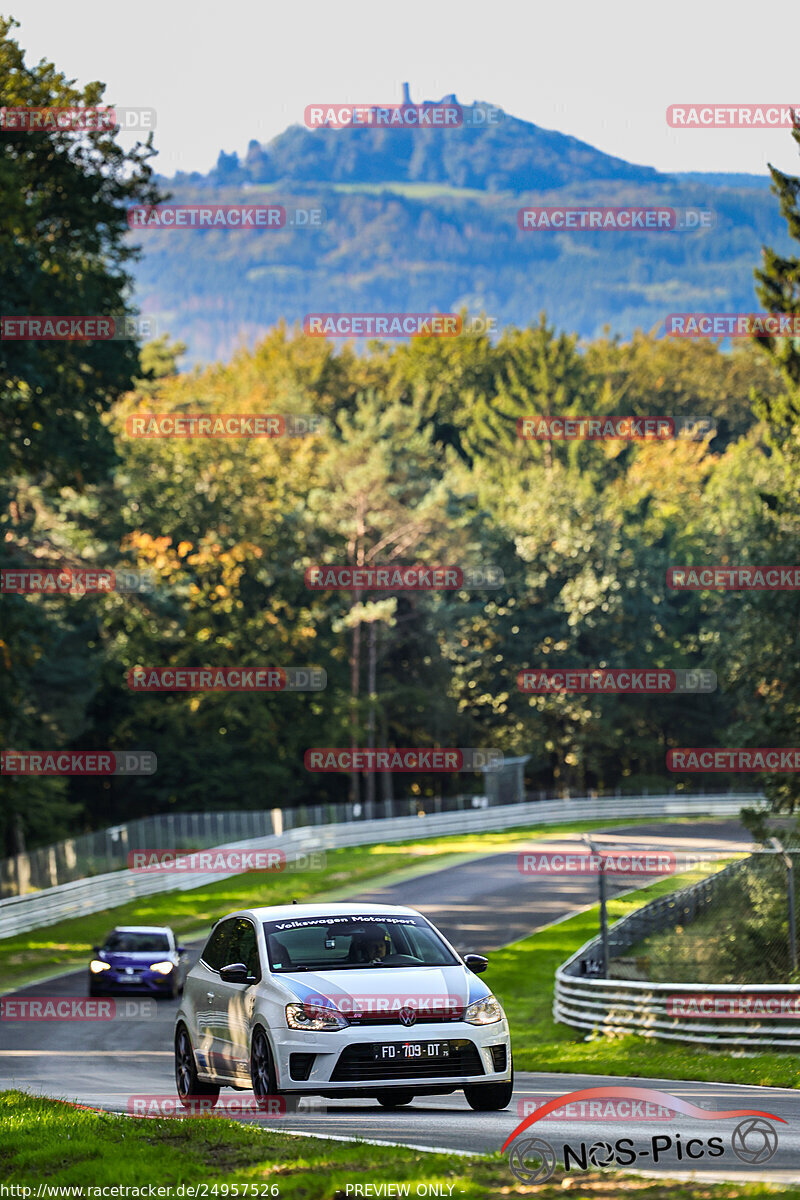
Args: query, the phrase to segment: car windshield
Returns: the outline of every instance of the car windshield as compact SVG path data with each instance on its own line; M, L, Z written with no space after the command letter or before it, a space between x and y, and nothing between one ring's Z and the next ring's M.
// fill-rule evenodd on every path
M113 953L129 953L166 952L170 950L169 937L163 933L119 931L113 931L108 937L103 947L106 952Z
M366 914L350 916L321 916L263 922L271 969L275 972L306 971L335 971L376 967L454 966L459 961L437 933L421 917Z

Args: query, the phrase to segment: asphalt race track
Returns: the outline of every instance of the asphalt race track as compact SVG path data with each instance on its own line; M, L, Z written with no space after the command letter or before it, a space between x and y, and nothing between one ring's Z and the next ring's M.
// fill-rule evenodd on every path
M336 1101L304 1100L296 1112L263 1122L273 1128L349 1138L357 1137L460 1152L496 1152L523 1117L525 1099L539 1102L571 1091L606 1083L660 1089L709 1109L754 1108L780 1115L778 1150L765 1167L746 1165L734 1156L729 1143L735 1120L709 1122L709 1136L724 1134L725 1152L721 1158L677 1163L674 1153L661 1152L670 1176L694 1168L704 1179L722 1178L800 1181L800 1134L796 1118L800 1108L797 1091L728 1085L518 1072L511 1106L501 1113L473 1113L460 1092L440 1097L421 1097L403 1109L390 1111L369 1100ZM128 1112L131 1095L174 1095L172 1039L176 1001L150 1001L150 1016L126 1017L126 997L118 997L119 1016L106 1021L0 1021L0 1089L13 1087L121 1112ZM518 845L513 852L499 853L359 894L358 899L410 905L423 911L461 951L490 952L597 901L597 879L589 876L520 875L516 858L521 849L576 852L586 848L574 835ZM606 846L623 843L630 849L672 850L689 856L748 849L750 837L737 822L708 820L686 824L642 824L591 835ZM653 1170L651 1137L679 1131L684 1141L698 1136L698 1121L680 1117L668 1121L616 1120L606 1127L605 1138L631 1137L639 1154L636 1170ZM528 1136L539 1135L558 1147L563 1142L592 1145L605 1135L597 1116L537 1123ZM85 969L20 990L19 996L86 997ZM609 880L611 895L629 885ZM223 1088L222 1097L250 1096Z

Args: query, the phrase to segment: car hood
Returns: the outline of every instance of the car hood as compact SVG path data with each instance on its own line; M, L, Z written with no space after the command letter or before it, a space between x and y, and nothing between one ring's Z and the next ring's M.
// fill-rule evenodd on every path
M156 951L147 952L103 952L98 956L100 961L104 961L115 967L140 966L148 966L153 963L176 960L173 951Z
M379 967L333 971L282 973L272 977L299 1001L309 1004L334 1005L345 1015L358 1012L373 1016L396 1013L407 1006L419 1013L434 1016L439 1014L455 1016L469 1004L490 995L490 989L470 971L461 965L438 967L385 968Z

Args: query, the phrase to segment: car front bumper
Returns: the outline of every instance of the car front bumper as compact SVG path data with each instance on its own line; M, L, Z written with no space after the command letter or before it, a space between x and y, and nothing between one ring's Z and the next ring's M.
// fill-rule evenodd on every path
M511 1046L507 1020L479 1027L462 1021L423 1023L410 1027L395 1024L352 1026L340 1031L319 1033L293 1030L272 1031L271 1039L280 1091L294 1093L325 1094L389 1089L432 1088L455 1089L466 1084L503 1082L511 1079ZM423 1050L419 1058L407 1055L406 1046L438 1046L440 1050L431 1057ZM383 1056L383 1047L395 1047L395 1053L388 1059Z
M128 976L125 969L113 969L95 974L89 972L90 987L100 992L115 992L148 995L171 993L175 985L175 980L178 975L177 969L166 976L157 973L139 972Z

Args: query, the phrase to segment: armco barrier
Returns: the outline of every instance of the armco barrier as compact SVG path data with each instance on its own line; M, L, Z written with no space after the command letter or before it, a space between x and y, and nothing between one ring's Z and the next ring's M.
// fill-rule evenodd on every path
M800 998L800 985L713 985L658 983L593 979L562 976L563 966L557 974L555 999L553 1009L555 1019L580 1030L617 1035L634 1033L646 1037L724 1047L766 1047L796 1050L800 1045L800 1018L794 1017L771 1020L760 1017L731 1019L677 1018L669 1015L667 1008L668 996L699 997L706 995L787 995Z
M600 936L586 943L556 971L553 1015L556 1020L581 1030L612 1035L635 1033L644 1037L725 1047L764 1047L793 1050L800 1046L800 1016L786 1016L773 1019L763 1015L710 1019L704 1014L677 1017L668 1010L670 997L692 1002L699 1011L708 997L786 997L800 1006L800 984L697 984L601 979L593 974L602 957ZM645 925L667 929L678 922L687 923L712 900L716 881L742 868L744 859L710 877L672 895L660 898L628 915L609 929L609 949L628 949L641 939Z
M453 834L580 821L623 817L709 815L736 815L743 805L756 803L762 798L752 793L717 796L659 796L526 802L475 810L413 816L295 828L283 834L227 844L229 848L265 849L282 848L289 860L316 851ZM195 875L178 879L172 872L139 873L123 870L71 882L39 892L0 900L0 939L73 917L100 912L152 894L174 890L192 890L208 881Z

